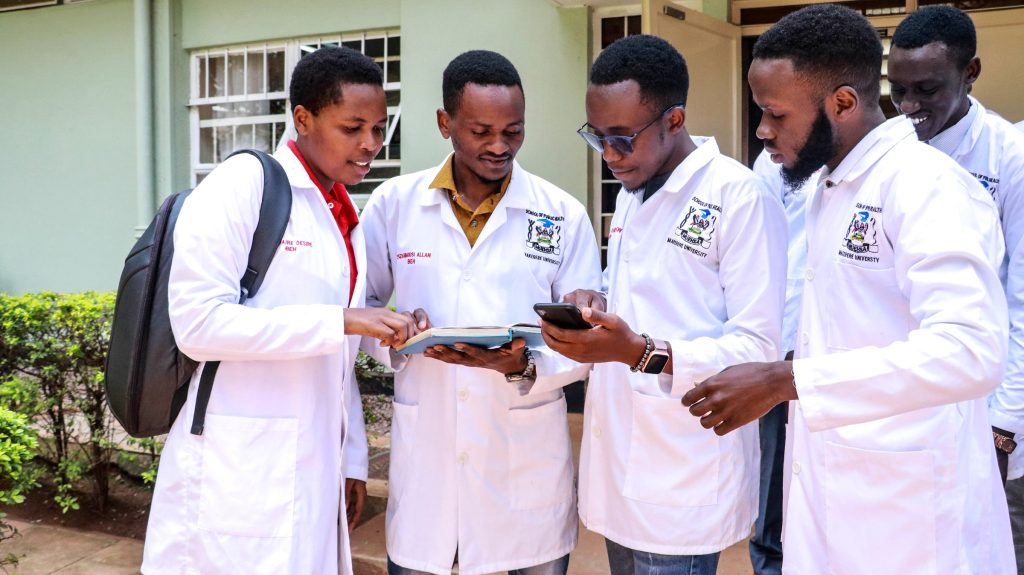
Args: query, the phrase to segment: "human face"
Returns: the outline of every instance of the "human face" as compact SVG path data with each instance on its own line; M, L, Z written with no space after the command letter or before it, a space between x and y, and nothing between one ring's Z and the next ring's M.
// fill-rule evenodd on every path
M302 106L297 106L294 114L295 126L299 136L296 142L305 160L324 188L329 190L336 181L349 186L360 183L370 170L370 163L382 148L387 126L387 110L384 92L382 86L370 84L343 84L341 101L322 107L315 116Z
M451 139L455 158L456 175L460 178L460 187L472 183L464 180L470 178L487 184L502 181L512 169L512 163L525 138L525 103L522 91L518 86L480 85L470 83L464 86L457 108L453 114L442 109L438 111L438 126L444 138Z
M933 42L918 48L904 49L893 46L890 51L888 66L888 78L891 85L890 98L899 111L908 116L913 123L919 139L923 141L929 140L956 123L966 114L970 106L968 98L969 89L980 72L980 63L975 57L964 69L960 69L953 54L943 42Z
M586 97L587 124L597 136L636 136L632 141L632 153L624 153L606 141L601 154L614 176L628 190L637 190L643 187L649 179L674 167L668 165L673 148L672 143L666 136L666 127L673 117L681 124L681 110L674 116L673 107L665 111L653 108L650 103L643 101L639 85L634 79L606 85L588 85Z
M764 111L755 134L763 141L773 162L781 164L784 179L789 186L799 186L822 166L830 162L837 155L838 145L830 118L825 111L822 99L818 94L820 90L811 85L793 69L792 62L787 59L758 59L753 62L748 73L748 79L755 103Z

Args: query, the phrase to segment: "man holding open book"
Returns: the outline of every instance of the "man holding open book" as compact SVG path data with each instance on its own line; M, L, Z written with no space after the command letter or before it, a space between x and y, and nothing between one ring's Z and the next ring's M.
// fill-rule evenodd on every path
M562 386L583 378L589 368L518 338L493 350L461 343L429 347L421 354L404 355L377 347L367 350L396 369L389 494L386 522L389 574L450 573L457 554L460 573L467 575L504 571L533 575L564 574L578 535L571 451ZM443 73L443 108L436 113L441 136L451 140L454 152L440 166L387 181L375 191L361 216L367 243L368 305L386 305L394 293L397 311L415 313L420 329L436 326L498 326L535 321L534 303L560 301L565 293L583 285L595 290L601 281L597 247L586 209L569 194L522 169L513 159L524 141L524 95L518 72L507 59L490 51L470 51L454 59Z

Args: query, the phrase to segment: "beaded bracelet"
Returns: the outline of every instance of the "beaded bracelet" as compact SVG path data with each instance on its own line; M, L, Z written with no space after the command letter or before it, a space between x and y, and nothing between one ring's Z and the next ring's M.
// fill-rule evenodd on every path
M633 372L638 372L642 369L651 353L654 351L655 347L653 340L648 334L642 332L641 336L645 339L645 352L636 365L629 368Z

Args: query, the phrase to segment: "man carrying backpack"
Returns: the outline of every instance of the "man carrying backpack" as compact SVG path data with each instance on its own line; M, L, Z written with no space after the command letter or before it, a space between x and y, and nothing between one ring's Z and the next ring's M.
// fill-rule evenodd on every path
M263 195L263 176L259 161L243 154L224 162L198 186L180 211L173 238L175 252L168 283L170 321L181 352L200 362L221 362L209 401L202 435L189 433L203 364L192 377L187 400L166 440L153 501L142 569L147 574L216 573L352 573L347 531L338 525L354 527L365 497L367 446L353 367L361 336L372 336L387 345L400 343L417 331L412 318L383 308L363 309L365 250L354 207L343 186L361 182L383 142L387 118L381 70L370 58L347 48L325 48L306 56L294 69L289 93L297 138L274 154L288 176L292 197L291 214L284 236L257 295L239 305L239 280L244 274Z

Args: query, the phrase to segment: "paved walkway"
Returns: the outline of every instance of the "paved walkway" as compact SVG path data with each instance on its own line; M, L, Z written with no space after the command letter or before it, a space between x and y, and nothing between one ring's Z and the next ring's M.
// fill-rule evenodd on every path
M142 541L58 527L11 521L22 535L0 546L0 556L11 552L24 558L15 572L19 575L138 575L142 556ZM356 575L382 575L386 573L386 555L384 543L384 528L383 499L387 497L387 465L389 444L386 437L375 437L371 442L371 479L368 485L368 493L373 501L373 510L380 513L360 526L353 535L353 558ZM602 575L610 573L603 538L581 526L579 544L570 557L569 575ZM752 571L747 550L747 542L743 541L725 550L720 561L717 575L751 575ZM582 415L569 414L569 425L577 462L582 431Z
M64 528L10 521L20 532L20 536L0 546L0 554L13 553L21 557L21 562L15 572L20 575L138 575L142 556L142 541ZM382 575L387 572L384 550L384 515L380 514L359 527L353 537L354 568L357 575ZM602 537L581 528L579 545L570 558L569 575L601 575L609 573ZM752 571L747 553L746 541L724 550L717 575L750 575Z

